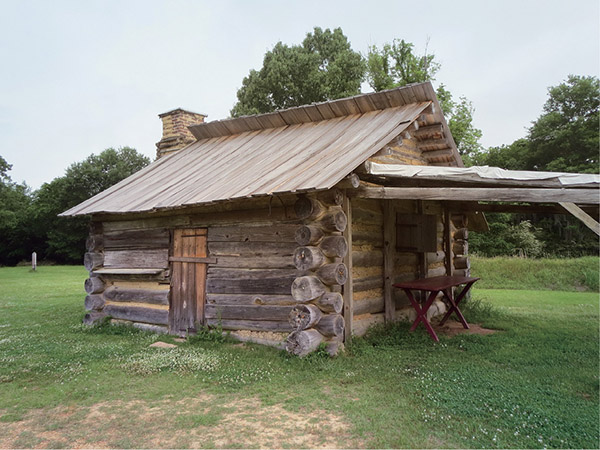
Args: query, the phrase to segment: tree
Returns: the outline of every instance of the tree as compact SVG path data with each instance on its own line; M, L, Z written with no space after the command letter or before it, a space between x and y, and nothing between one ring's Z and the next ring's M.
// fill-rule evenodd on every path
M599 173L599 119L600 85L598 78L591 76L579 76L569 75L566 81L548 89L549 97L544 105L542 114L533 124L528 134L529 145L526 169L541 170L588 173Z
M391 43L386 43L380 48L371 45L367 57L367 80L369 84L376 92L387 89L428 81L433 81L441 66L435 59L435 55L426 53L421 56L416 55L414 51L414 45L403 40L396 39ZM474 109L471 102L464 97L460 97L458 101L454 100L452 95L442 83L438 88L436 93L441 107L459 152L466 165L471 165L472 161L483 149L479 141L483 133L473 125L473 117Z
M238 101L230 112L234 118L244 115L270 112L276 110L355 95L359 93L365 70L365 64L361 55L351 49L350 44L340 28L332 30L315 27L312 33L308 33L302 44L291 46L278 42L273 49L265 54L262 67L259 71L251 70L248 76L244 78L242 86L237 93Z
M12 167L1 155L0 157L0 265L13 265L22 260L28 257L31 252L31 242L33 238L28 226L28 221L31 203L30 190L26 184L18 184L12 181L9 172Z
M83 257L85 240L88 233L89 218L71 218L57 217L57 215L99 193L139 170L149 164L150 160L145 156L140 154L133 148L125 147L118 150L110 148L97 155L92 154L82 162L72 164L66 171L64 176L56 178L49 183L45 183L34 195L34 228L39 235L43 236L46 243L45 256L58 262L75 263L80 263Z

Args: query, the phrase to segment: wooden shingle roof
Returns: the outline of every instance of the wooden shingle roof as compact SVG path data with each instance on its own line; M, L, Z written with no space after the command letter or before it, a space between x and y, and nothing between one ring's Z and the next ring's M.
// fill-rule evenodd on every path
M311 105L260 115L210 122L190 127L197 141L185 148L158 160L112 187L63 213L67 216L106 213L121 213L144 212L203 204L226 200L288 192L329 189L402 132L430 106L440 123L447 128L430 82L402 88ZM460 161L453 142L452 150Z

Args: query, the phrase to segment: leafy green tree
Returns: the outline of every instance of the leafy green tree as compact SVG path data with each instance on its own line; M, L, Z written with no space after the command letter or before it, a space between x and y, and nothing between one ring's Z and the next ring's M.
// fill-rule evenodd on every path
M18 184L12 181L9 172L12 166L0 155L0 265L14 265L20 261L28 258L31 253L34 240L34 236L31 232L29 225L31 206L30 188L25 184Z
M47 246L44 256L57 262L74 263L80 263L83 257L85 240L88 233L89 218L73 218L57 217L58 214L78 204L108 188L149 164L150 160L145 156L140 154L133 148L125 147L118 150L110 148L97 155L92 154L82 162L74 163L66 170L65 175L45 184L36 192L33 205L35 210L34 219L34 224L36 232L44 237Z
M367 58L367 81L372 88L377 91L428 81L433 81L441 66L435 59L435 55L426 53L420 56L414 53L414 45L403 40L396 39L391 43L386 43L380 48L372 45L369 49ZM473 160L483 149L479 141L483 133L473 125L473 117L474 109L471 102L464 97L460 97L458 101L454 100L452 95L443 84L438 87L436 94L458 150L466 165L471 165Z
M312 33L308 33L302 44L289 46L279 41L273 49L265 54L263 66L259 71L251 70L248 76L244 78L242 86L237 93L238 100L231 111L233 118L245 115L270 112L279 109L302 105L355 95L359 93L365 70L365 63L360 54L352 50L350 44L340 28L332 30L315 27Z
M599 173L599 119L600 85L597 77L569 75L566 81L548 89L549 97L544 105L542 114L533 124L528 134L529 146L526 164L526 169L539 170L590 173Z

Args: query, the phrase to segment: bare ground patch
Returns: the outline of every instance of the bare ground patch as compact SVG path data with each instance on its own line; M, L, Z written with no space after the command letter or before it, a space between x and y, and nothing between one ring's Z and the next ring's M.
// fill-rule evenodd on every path
M76 406L33 410L23 416L22 420L2 424L0 431L0 448L184 448L328 448L359 447L360 443L351 438L349 423L341 416L319 409L292 411L279 404L265 405L257 398L235 399L202 394L197 396L176 401L165 399L158 401L114 401L98 403L88 407Z
M468 334L487 335L496 333L499 330L489 329L485 328L478 324L469 323L469 329L465 329L461 323L456 321L449 320L441 327L438 322L432 324L435 331L444 335L452 337L461 334Z

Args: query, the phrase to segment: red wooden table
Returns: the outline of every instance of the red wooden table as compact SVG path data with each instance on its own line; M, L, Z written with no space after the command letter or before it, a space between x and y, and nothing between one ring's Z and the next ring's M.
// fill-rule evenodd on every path
M450 308L440 322L442 326L454 311L465 329L469 328L468 324L465 319L458 306L472 286L480 278L459 276L439 276L437 277L427 278L406 282L393 284L394 287L403 289L417 313L417 317L409 330L413 332L421 321L430 335L436 342L440 341L428 320L426 315L428 310L438 295L441 291L450 304ZM424 305L421 307L412 294L412 290L421 291L425 293L430 292ZM456 299L453 298L453 292L452 288L464 284L466 285Z

